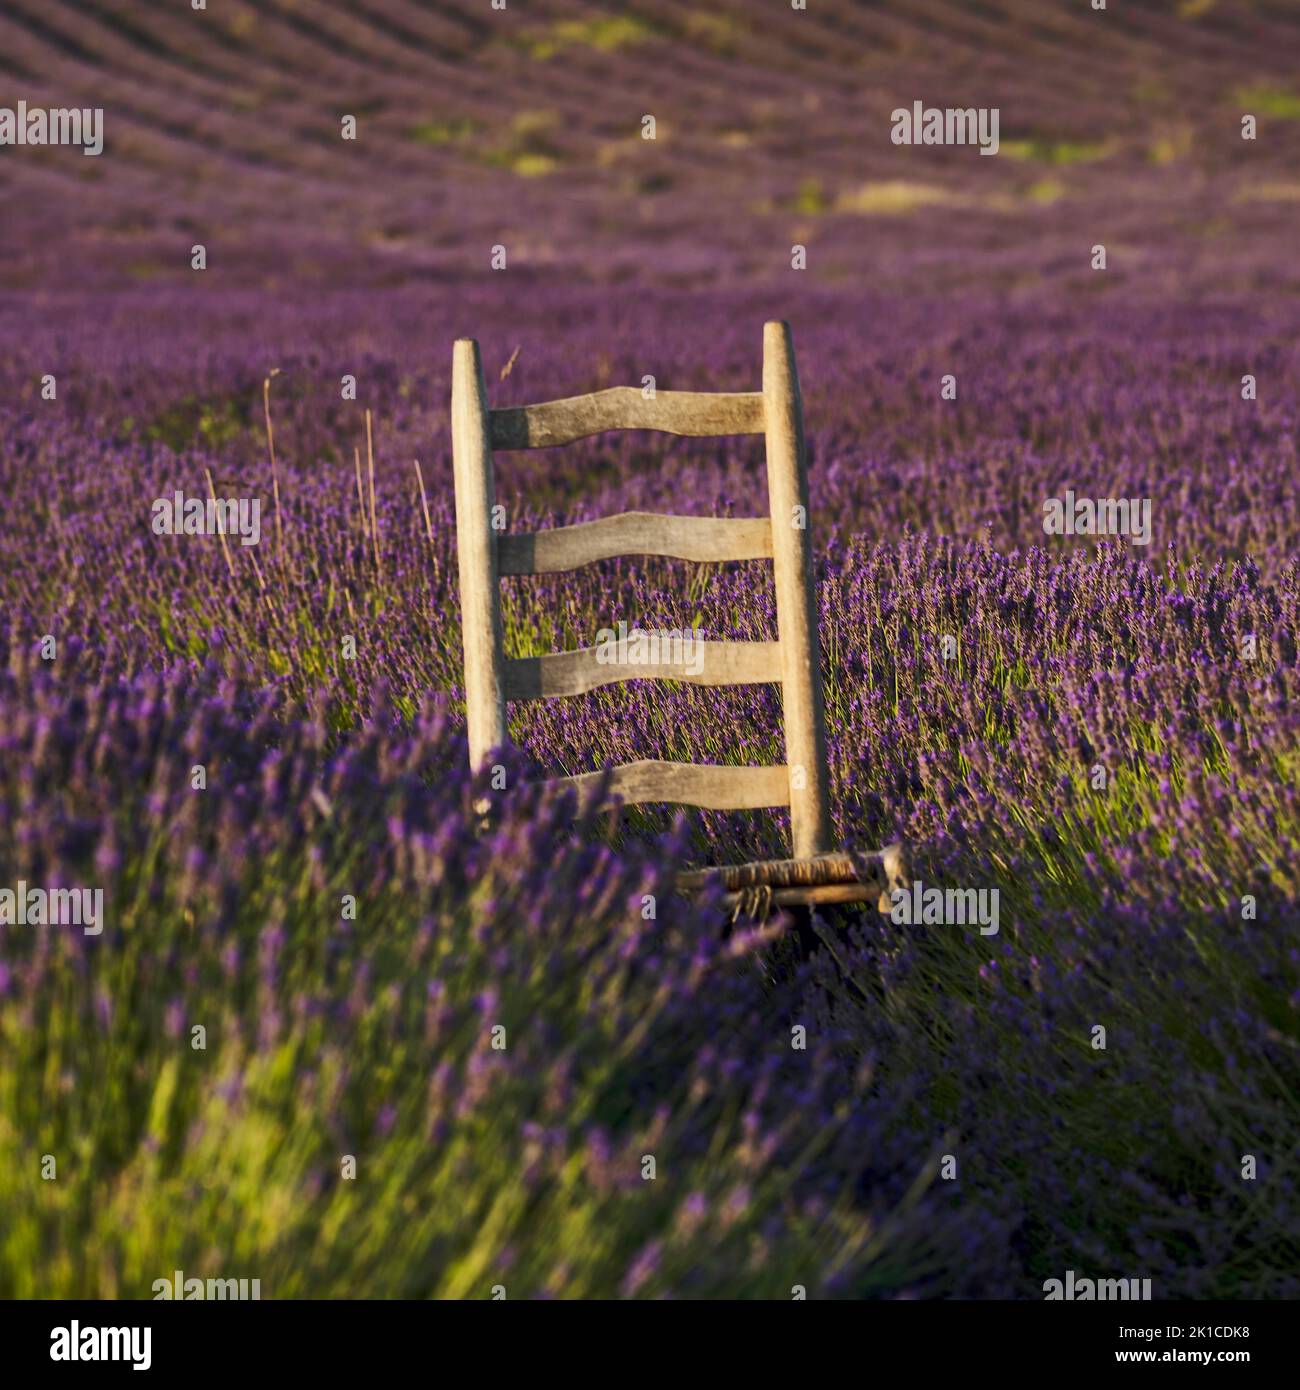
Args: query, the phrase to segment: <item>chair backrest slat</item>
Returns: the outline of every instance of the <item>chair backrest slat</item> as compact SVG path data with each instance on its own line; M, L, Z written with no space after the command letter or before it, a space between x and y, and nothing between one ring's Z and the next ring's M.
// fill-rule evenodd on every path
M506 659L504 687L507 701L576 696L607 685L635 679L665 679L707 686L717 686L780 683L784 676L779 642L712 641L693 637L688 631L684 637L654 635L660 650L676 645L677 659L666 661L652 653L643 659L636 659L635 637L620 651L616 635L601 648L587 648L533 657Z
M776 321L765 326L762 393L661 392L649 397L635 388L615 388L585 396L505 410L489 411L478 345L468 338L455 343L451 412L470 756L476 770L506 741L505 701L571 696L622 680L663 678L707 685L780 683L783 701L786 762L779 766L745 767L640 761L613 769L556 779L586 792L608 781L608 796L627 803L666 802L722 810L790 807L793 853L801 859L831 850L831 828L813 560L808 529L808 499L801 399L789 327ZM630 642L611 657L606 633L598 647L507 661L502 648L499 577L560 572L631 553L706 561L772 559L779 635L776 642L712 642L691 638L667 664ZM765 434L770 518L702 518L630 513L529 534L499 536L493 528L492 450L555 446L614 429L647 429L692 436Z
M543 531L500 536L498 544L498 563L500 575L531 575L570 571L598 561L627 556L656 556L706 562L770 559L773 555L770 518L722 518L663 515L641 512L630 512Z
M662 802L723 811L779 808L789 805L789 770L784 766L741 766L707 765L645 760L611 768L608 795L629 804ZM607 774L600 771L556 779L560 783L574 787L582 798L597 789Z
M492 447L503 450L560 446L602 432L633 429L653 430L684 436L703 437L764 433L765 424L763 393L699 393L666 391L647 396L635 387L619 387L571 398L489 412Z

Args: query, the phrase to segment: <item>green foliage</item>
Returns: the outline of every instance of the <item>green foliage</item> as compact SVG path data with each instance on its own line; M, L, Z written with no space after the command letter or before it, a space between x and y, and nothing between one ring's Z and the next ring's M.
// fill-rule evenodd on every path
M1240 88L1234 94L1234 99L1246 113L1264 115L1280 119L1291 120L1300 119L1300 94L1263 84L1256 84Z

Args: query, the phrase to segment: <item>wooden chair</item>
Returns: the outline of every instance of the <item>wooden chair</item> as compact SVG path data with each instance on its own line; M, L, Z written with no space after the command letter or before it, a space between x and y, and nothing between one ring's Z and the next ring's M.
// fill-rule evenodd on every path
M789 807L793 858L683 872L677 884L688 891L719 880L733 909L763 913L768 907L871 901L887 912L889 889L906 884L907 871L900 845L864 854L835 853L831 840L827 763L801 399L789 326L781 321L765 324L762 392L712 394L666 391L648 397L630 386L512 409L489 409L478 343L461 338L454 346L451 409L468 736L471 762L476 769L507 740L506 701L578 695L614 681L660 677L708 685L778 683L782 686L786 761L783 765L734 767L645 761L559 779L587 794L609 777L610 804L667 803L722 810ZM592 648L512 660L503 655L498 578L569 571L603 559L640 554L709 562L770 558L774 571L779 641L702 642L699 672L648 664L603 665ZM644 428L684 436L765 435L770 517L735 519L629 513L529 534L500 535L491 525L494 505L493 450L560 446L599 432Z

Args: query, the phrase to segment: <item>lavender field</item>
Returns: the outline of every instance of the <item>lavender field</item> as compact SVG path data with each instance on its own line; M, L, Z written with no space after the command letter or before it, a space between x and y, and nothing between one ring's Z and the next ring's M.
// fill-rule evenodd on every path
M103 107L104 149L0 147L0 886L102 889L102 931L0 917L0 1296L146 1299L171 1274L259 1279L263 1298L916 1298L1037 1299L1067 1273L1150 1280L1156 1299L1279 1299L1300 1295L1300 276L1293 253L1300 188L1300 11L1282 0L1134 4L778 3L342 0L180 7L157 0L8 0L0 20L0 104ZM1000 929L910 924L858 907L732 927L717 895L677 895L678 869L785 855L786 816L636 807L616 830L539 779L648 758L735 765L783 763L781 689L639 681L512 707L505 795L468 772L449 411L452 341L478 338L494 408L628 385L715 392L758 391L765 320L791 323L803 392L835 840L858 851L905 839L920 882L998 892ZM498 498L515 533L628 511L766 515L763 440L634 433L496 457ZM752 641L777 637L771 566L630 558L502 584L506 653L524 657L588 646L619 621ZM1000 150L894 145L889 113L913 103L1001 110ZM154 502L207 495L260 499L259 539L157 533ZM1147 534L1049 534L1044 508L1064 497L1149 500Z

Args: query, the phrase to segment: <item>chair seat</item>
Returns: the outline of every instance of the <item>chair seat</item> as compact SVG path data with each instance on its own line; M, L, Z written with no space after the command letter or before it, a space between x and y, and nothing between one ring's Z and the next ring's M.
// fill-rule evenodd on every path
M903 845L897 842L877 851L857 853L839 851L803 858L769 860L691 870L678 874L677 886L685 891L698 891L718 883L724 888L724 901L731 909L744 909L750 903L763 906L805 906L874 901L879 911L888 912L891 906L890 891L908 884L908 865Z

